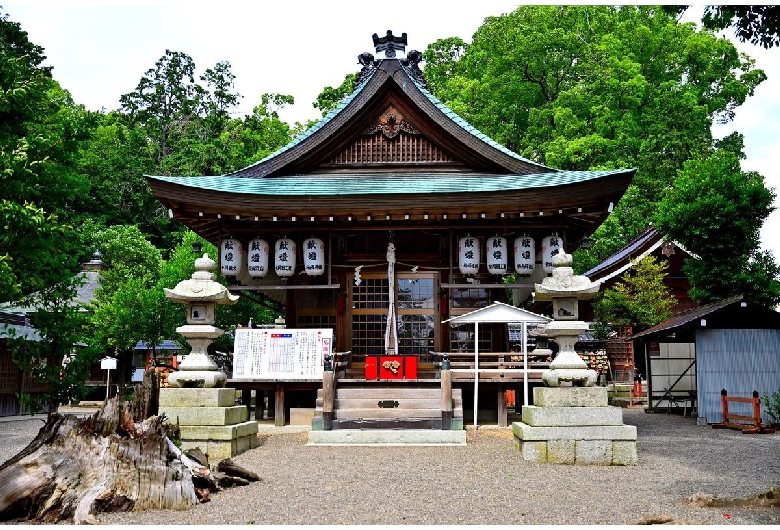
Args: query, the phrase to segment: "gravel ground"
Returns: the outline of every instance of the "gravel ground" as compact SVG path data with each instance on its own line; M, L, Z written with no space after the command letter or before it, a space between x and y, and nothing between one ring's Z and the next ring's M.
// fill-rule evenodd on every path
M695 425L695 420L672 415L646 413L637 409L624 409L624 423L638 426L639 465L627 467L574 466L528 463L513 446L511 429L485 428L469 429L467 447L306 447L307 432L290 432L289 427L261 432L259 447L233 458L235 462L261 475L261 482L216 493L211 501L184 512L151 510L139 513L99 514L98 519L105 524L193 524L334 525L403 524L422 525L445 524L635 524L646 518L665 517L682 524L780 524L780 508L743 507L697 508L684 501L699 492L720 498L749 496L780 485L780 434L745 435L740 432ZM7 459L26 445L42 425L39 419L0 423L0 462Z

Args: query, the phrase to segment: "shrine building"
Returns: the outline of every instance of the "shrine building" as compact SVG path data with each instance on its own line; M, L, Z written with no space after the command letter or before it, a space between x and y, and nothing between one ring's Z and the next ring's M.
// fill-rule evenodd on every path
M339 385L395 378L419 384L436 380L441 353L450 353L455 364L458 355L493 355L496 371L511 360L512 336L505 323L480 326L477 346L472 324L444 322L500 301L523 308L532 296L533 285L552 272L551 256L560 251L571 252L604 221L630 185L635 170L561 171L521 157L466 123L427 90L419 51L406 51L406 33L399 37L388 31L384 37L373 36L375 52L358 56L361 69L352 93L313 127L268 157L233 173L216 176L147 176L152 191L179 221L220 249L219 272L229 278L231 290L248 297L273 299L283 305L287 328L332 330L334 353L343 353ZM257 383L252 389L283 391L321 391L322 380L288 382L276 380ZM516 378L486 374L479 388L500 397ZM462 374L452 385L462 388L466 416L475 375ZM400 372L381 372L383 355L402 359ZM504 278L517 273L517 281L507 286Z

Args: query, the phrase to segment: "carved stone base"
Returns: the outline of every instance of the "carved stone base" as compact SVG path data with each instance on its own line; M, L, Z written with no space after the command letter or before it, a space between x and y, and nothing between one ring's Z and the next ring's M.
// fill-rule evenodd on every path
M597 372L590 369L556 369L543 372L542 377L544 384L549 387L559 387L562 381L570 381L576 386L592 387L596 384L597 378Z
M171 387L186 388L186 387L195 388L201 387L204 388L221 388L225 386L227 377L225 373L217 370L206 371L188 370L181 370L179 371L170 373L168 377L168 382Z

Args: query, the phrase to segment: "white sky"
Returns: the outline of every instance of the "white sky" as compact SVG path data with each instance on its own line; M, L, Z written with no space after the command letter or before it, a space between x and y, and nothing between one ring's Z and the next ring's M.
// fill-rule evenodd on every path
M133 91L141 77L168 49L191 55L200 73L220 61L229 61L236 76L236 90L244 96L237 115L249 114L264 92L294 95L296 105L279 113L282 119L291 123L321 116L311 105L325 86L338 86L346 74L358 71L357 56L364 51L374 52L371 36L391 30L397 35L407 32L409 49L424 51L432 41L456 35L468 41L486 17L513 11L520 3L498 0L387 2L371 2L352 0L223 2L112 2L20 1L5 3L0 2L4 11L28 33L32 42L44 47L55 78L73 95L74 100L91 110L118 109L120 95ZM714 129L718 138L736 129L745 136L747 157L742 170L755 170L765 176L767 186L780 193L780 164L774 161L780 149L780 48L769 49L737 43L739 49L754 58L769 77L737 112L734 123ZM762 245L780 259L780 211L775 211L768 219L762 231ZM695 13L685 17L696 21ZM780 210L780 199L774 205Z

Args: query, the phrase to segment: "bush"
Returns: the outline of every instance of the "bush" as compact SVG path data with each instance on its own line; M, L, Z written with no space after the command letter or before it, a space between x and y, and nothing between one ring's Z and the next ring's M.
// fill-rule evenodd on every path
M762 396L761 401L767 414L771 419L770 426L780 426L780 388L771 394Z

